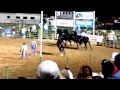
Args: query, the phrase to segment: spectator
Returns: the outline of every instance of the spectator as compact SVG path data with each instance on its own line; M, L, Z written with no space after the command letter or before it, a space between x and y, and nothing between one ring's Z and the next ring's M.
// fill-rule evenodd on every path
M79 73L78 74L77 79L92 79L92 69L88 66L82 66L80 69Z
M115 61L114 62L115 66L119 69L118 70L114 76L112 77L115 79L120 79L120 54L118 54L115 56Z
M23 28L22 29L22 38L25 39L26 37L26 31L27 31L25 27Z
M30 44L32 52L32 56L35 56L36 54L37 43L36 42L34 38Z
M61 74L67 79L73 79L73 75L68 66L66 66L65 69L61 70Z
M27 48L28 50L26 43L24 42L21 48L20 52L22 52L22 59L24 59L25 54L28 60L28 55Z
M0 27L0 34L2 31L2 27Z
M111 59L113 62L113 64L115 60L115 56L120 53L116 52L113 52L112 54L112 58ZM112 75L114 75L117 71L118 70L116 66L114 64L114 70Z
M15 27L14 25L12 29L11 27L12 35L12 37L15 38L15 34L16 32Z
M36 29L36 25L32 25L31 30L31 34L33 39L33 35L35 34Z
M37 78L40 79L61 79L60 76L60 74L58 66L54 61L50 60L46 60L42 62L41 62L38 67L38 73Z
M114 70L114 64L111 62L105 59L103 59L101 64L102 68L102 74L104 75L104 79L112 79L112 74Z
M2 36L5 37L6 35L6 28L4 26L2 29Z
M108 35L109 45L109 47L113 48L111 47L113 47L114 37L111 31Z

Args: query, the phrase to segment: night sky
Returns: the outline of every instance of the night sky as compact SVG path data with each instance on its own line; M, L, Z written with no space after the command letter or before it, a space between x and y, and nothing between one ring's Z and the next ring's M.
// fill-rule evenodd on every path
M9 0L10 1L7 1L7 3L10 3L6 5L8 6L6 7L5 8L4 4L1 4L0 12L7 12L24 13L40 13L41 10L45 11L43 12L49 15L48 16L54 15L54 11L96 11L96 16L103 18L107 18L116 16L120 16L120 13L117 11L115 10L119 10L119 3L115 0L114 1L114 3L112 0L108 2L107 3L101 0L44 0L40 2L35 0L30 2L31 1L27 1L23 3L22 0L19 0L22 2L16 3L18 2L14 2L14 3ZM4 0L2 0L1 3L5 3L6 1Z

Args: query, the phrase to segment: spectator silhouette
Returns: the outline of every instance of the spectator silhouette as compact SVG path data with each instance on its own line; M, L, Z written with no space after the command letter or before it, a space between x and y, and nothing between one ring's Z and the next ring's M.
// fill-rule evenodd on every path
M112 74L114 70L114 64L111 62L105 59L103 59L101 63L102 69L102 74L104 75L104 79L112 79Z
M91 67L87 66L82 66L80 69L79 73L78 74L77 79L92 79L92 71Z
M73 79L73 75L68 66L65 66L65 69L61 70L60 74L61 73L66 79Z
M115 66L119 69L118 70L114 76L112 77L115 79L120 79L120 54L118 54L115 56L115 61L114 62Z
M115 59L115 56L120 53L116 52L113 52L112 55L111 61L114 63ZM116 74L116 73L118 69L114 64L114 66L114 70L112 75Z

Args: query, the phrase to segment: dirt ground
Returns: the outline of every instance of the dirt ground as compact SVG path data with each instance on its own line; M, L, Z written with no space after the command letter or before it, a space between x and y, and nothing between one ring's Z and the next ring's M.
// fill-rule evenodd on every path
M30 79L35 79L37 75L37 71L38 65L40 62L39 49L40 51L40 40L37 40L38 46L37 51L37 55L35 56L31 56L31 49L29 45L31 41L31 39L12 38L0 38L0 78L2 79L6 79L7 73L8 71L8 78L11 79L16 79L21 76ZM62 57L63 56L60 56L58 48L56 46L56 41L50 40L43 40L43 48L42 61L48 59L55 61L58 65L60 69L60 70L64 68L66 64L67 65L68 65L73 73L74 77L76 77L80 67L83 65L90 65L93 70L94 71L98 72L101 70L101 66L100 64L102 59L108 59L108 61L111 57L112 52L115 51L120 52L120 50L119 49L109 48L101 46L98 46L92 45L93 50L91 52L89 47L88 45L88 50L83 50L85 49L79 50L81 49L76 49L76 45L72 44L74 45L70 46L69 43L65 49L65 51L66 55ZM23 42L26 42L28 46L29 60L26 59L26 58L23 60L21 60L21 54L20 52L21 46ZM7 72L7 67L5 66L8 66L8 70Z

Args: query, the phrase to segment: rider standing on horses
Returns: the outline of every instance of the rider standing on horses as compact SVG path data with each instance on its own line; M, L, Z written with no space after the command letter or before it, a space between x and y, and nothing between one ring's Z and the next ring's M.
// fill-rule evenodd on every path
M77 35L81 34L80 33L80 27L78 25L75 29L75 30L72 31Z

